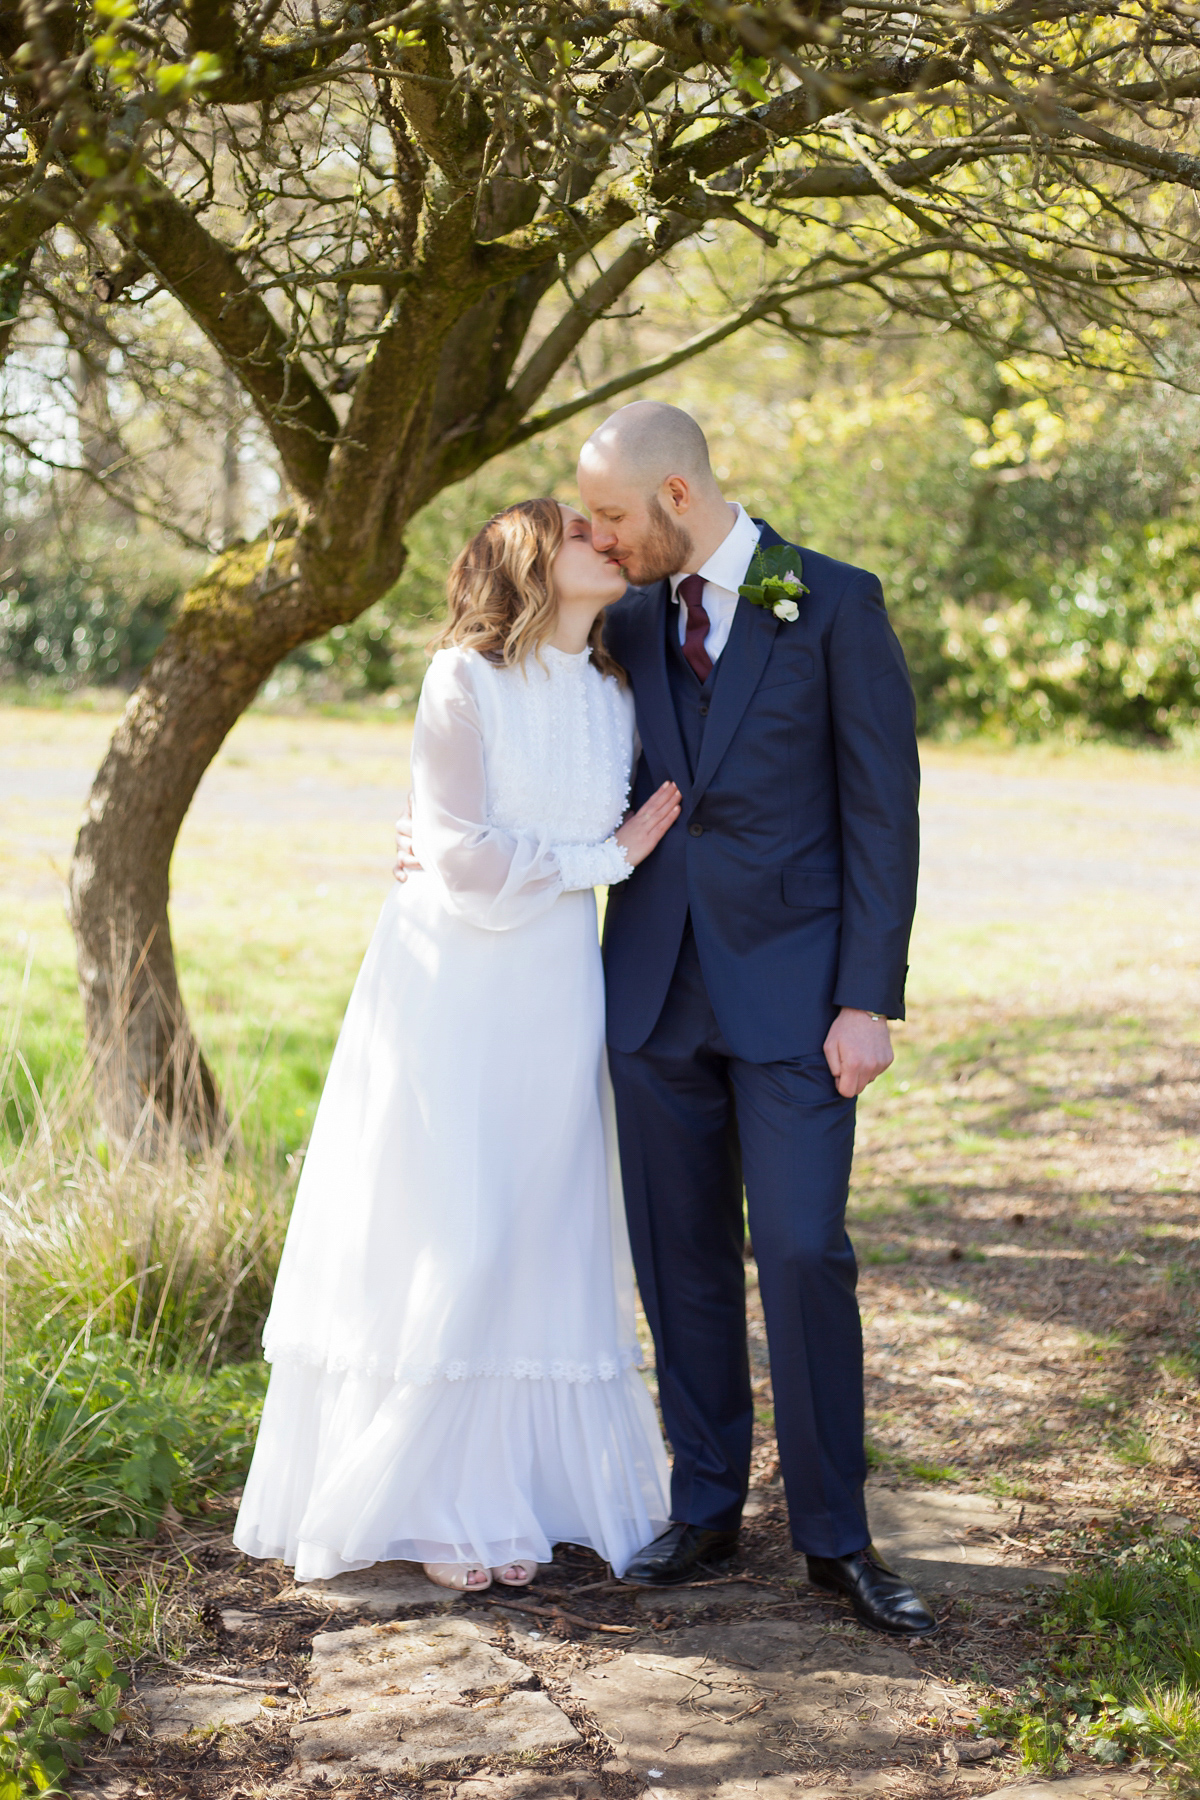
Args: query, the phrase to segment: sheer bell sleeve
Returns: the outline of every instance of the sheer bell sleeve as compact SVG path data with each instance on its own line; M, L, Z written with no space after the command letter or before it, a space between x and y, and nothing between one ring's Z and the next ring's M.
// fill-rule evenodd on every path
M471 679L469 653L442 651L435 657L426 676L417 713L412 752L414 803L413 842L416 859L439 882L447 907L467 922L491 930L512 929L545 913L563 891L622 880L632 870L612 837L600 844L556 846L536 832L499 829L489 824L482 722Z

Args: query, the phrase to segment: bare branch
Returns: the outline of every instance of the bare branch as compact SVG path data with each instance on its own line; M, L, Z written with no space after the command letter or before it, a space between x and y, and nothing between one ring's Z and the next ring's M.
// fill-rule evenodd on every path
M129 233L134 247L150 268L193 317L252 396L277 447L290 482L301 496L313 501L318 496L338 428L338 419L260 297L252 291L231 251L207 232L191 211L171 194L162 190L139 205L130 218Z
M526 420L502 445L507 449L564 422L590 407L604 404L635 387L654 381L752 324L783 312L790 301L872 281L913 260L955 248L954 240L950 239L904 248L871 264L822 279L807 279L772 288L758 295L752 302L690 338L676 348Z

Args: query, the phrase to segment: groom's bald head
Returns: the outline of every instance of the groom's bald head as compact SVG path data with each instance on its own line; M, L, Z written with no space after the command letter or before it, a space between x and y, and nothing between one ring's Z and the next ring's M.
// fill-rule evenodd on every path
M639 401L625 406L609 417L586 441L580 453L580 474L619 471L623 477L636 483L645 495L654 494L671 475L683 477L698 495L716 489L705 435L697 422L682 409L657 401Z
M730 529L734 510L724 502L712 471L704 432L689 413L665 403L641 400L619 409L590 436L580 452L577 483L585 506L591 516L594 546L621 563L630 581L640 586L672 573L698 569Z

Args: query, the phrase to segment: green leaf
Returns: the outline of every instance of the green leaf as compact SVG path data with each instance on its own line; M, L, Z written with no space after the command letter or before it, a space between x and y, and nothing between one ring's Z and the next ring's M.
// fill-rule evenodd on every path
M160 96L186 98L203 87L219 79L222 71L221 59L215 53L202 52L193 56L187 64L175 63L160 66L154 73L154 82Z
M764 103L770 99L763 82L769 71L769 62L764 58L747 57L740 45L734 52L731 62L731 76L735 86L748 94L757 102Z
M90 144L85 144L71 156L71 162L76 171L88 179L101 180L108 175L108 163L98 148Z
M739 587L738 594L770 610L781 600L797 601L809 591L803 580L803 563L799 552L787 545L773 545L756 550L747 571L745 582Z

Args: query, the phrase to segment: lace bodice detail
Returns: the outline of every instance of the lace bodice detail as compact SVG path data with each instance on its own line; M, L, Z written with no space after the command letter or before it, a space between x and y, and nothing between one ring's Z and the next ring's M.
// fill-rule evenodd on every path
M612 834L626 810L633 759L634 712L631 694L593 666L588 650L574 656L546 646L522 668L499 667L467 648L443 648L433 659L422 690L413 742L414 846L418 859L439 883L448 907L471 923L493 929L509 929L543 913L562 892L621 881L631 870Z

